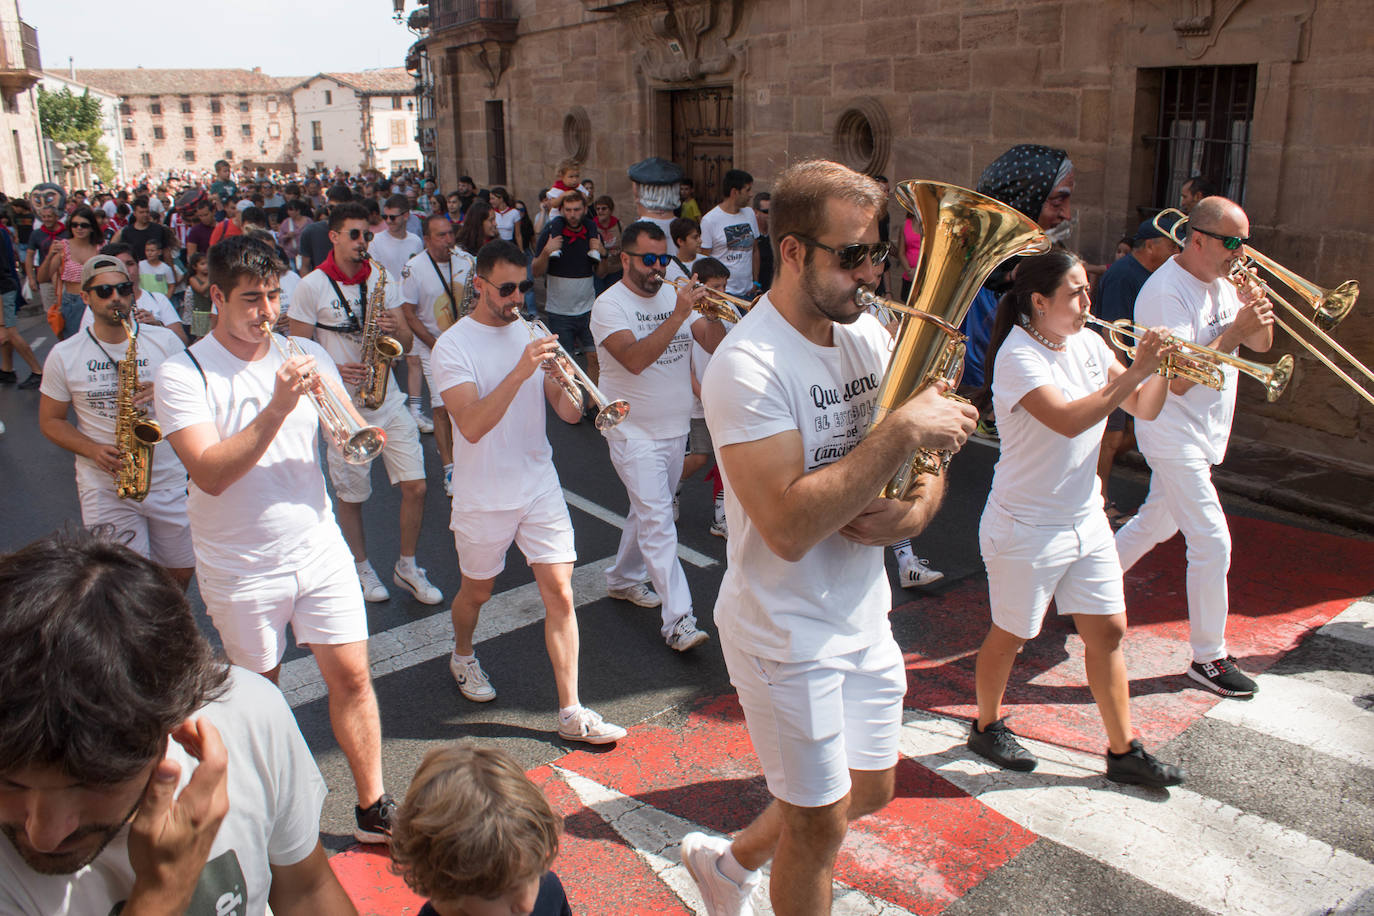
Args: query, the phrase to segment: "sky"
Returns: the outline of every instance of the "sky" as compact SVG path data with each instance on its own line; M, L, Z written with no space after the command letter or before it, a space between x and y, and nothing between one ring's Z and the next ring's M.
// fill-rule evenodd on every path
M21 18L37 30L43 68L63 72L73 56L76 68L260 68L273 76L307 75L323 71L352 71L404 65L404 55L416 37L392 19L393 0L203 0L197 3L158 0L19 0ZM416 0L406 0L406 14L416 8Z

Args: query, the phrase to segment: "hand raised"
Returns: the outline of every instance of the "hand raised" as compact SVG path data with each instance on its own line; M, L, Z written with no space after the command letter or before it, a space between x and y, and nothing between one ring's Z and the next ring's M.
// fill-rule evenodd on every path
M900 407L893 415L906 425L913 447L952 452L961 448L976 427L979 412L970 403L944 395L950 389L946 382L938 381L926 387Z

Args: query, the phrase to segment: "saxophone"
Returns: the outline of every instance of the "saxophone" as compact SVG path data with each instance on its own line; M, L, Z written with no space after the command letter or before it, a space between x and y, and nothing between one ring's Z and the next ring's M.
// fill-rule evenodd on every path
M144 500L149 490L154 446L163 439L160 427L155 421L148 419L146 410L134 404L134 400L140 389L138 372L137 335L129 317L121 316L129 341L127 352L117 365L117 383L115 445L119 453L120 466L115 476L117 496L121 499Z
M383 266L378 272L378 279L369 297L366 310L361 358L365 368L365 377L355 397L356 405L369 409L375 409L381 406L386 396L391 362L403 354L403 348L395 338L381 334L378 318L385 307L386 270Z

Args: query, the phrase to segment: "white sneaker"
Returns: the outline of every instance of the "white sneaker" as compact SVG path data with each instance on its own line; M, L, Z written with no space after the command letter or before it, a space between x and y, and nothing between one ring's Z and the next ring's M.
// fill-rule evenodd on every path
M496 692L475 656L471 662L461 662L451 652L450 659L450 670L463 696L474 702L490 702L496 698Z
M675 494L672 501L673 519L675 522L679 519L680 509L680 494Z
M589 708L583 707L567 721L560 719L558 733L561 738L570 741L579 741L595 745L608 744L624 738L627 733L623 727L605 722L599 714Z
M411 593L421 604L432 605L439 604L443 598L442 592L427 579L426 570L417 566L412 567L412 571L405 572L399 563L394 567L393 576L394 583Z
M417 409L410 412L415 420L420 433L432 433L434 429L434 424L422 411Z
M910 588L930 585L943 579L945 573L930 568L926 560L913 554L911 560L902 562L899 566L899 583L902 588Z
M726 518L722 516L714 520L709 530L709 534L728 540L728 532Z
M718 861L731 845L730 840L693 831L685 835L680 844L680 858L699 890L708 916L751 916L755 912L749 899L761 880L761 873L754 871L742 887L720 871Z
M380 579L369 561L358 573L360 583L365 601L370 602L383 602L389 600L389 591Z
M661 606L662 600L648 584L638 583L634 585L622 588L608 588L607 593L609 597L630 602L644 608L655 608Z
M668 646L676 651L683 652L687 651L709 641L710 637L705 631L698 629L692 617L688 615L680 619L675 625L666 640Z
M452 497L452 480L453 468L450 466L443 470L443 483L444 491L447 497Z

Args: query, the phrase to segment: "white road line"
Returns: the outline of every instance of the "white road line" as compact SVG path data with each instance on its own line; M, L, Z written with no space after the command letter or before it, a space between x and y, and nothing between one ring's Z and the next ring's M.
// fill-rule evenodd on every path
M563 492L568 505L623 530L627 521L625 517L617 514L565 488ZM685 545L679 544L677 553L681 559L702 569L718 566L718 561Z
M46 336L40 336L29 342L29 344L32 350L37 351L45 344L47 340Z
M1021 741L1042 759L1035 773L1004 772L972 754L965 746L968 723L911 711L902 732L902 752L1018 824L1192 904L1217 913L1269 916L1275 913L1334 912L1358 900L1374 882L1374 864L1296 831L1183 788L1170 789L1167 799L1160 791L1115 786L1104 779L1102 759L1022 737Z
M586 777L555 765L553 769L572 789L582 803L594 811L625 840L674 894L696 913L703 915L706 911L694 881L680 861L678 850L681 838L693 830L712 832L701 826L609 788ZM838 882L833 885L833 902L831 913L843 916L911 916L908 910ZM767 894L767 877L750 899L755 913L765 914L773 913Z
M374 678L423 663L452 651L453 637L450 614L446 609L428 617L374 634L369 638L369 657ZM531 582L495 595L483 608L473 641L480 643L543 619L544 608L536 583ZM313 656L305 656L282 665L280 684L283 693L292 707L326 696L327 690ZM613 562L613 556L574 568L572 579L575 607L606 597L604 572Z
M1366 597L1353 603L1325 625L1318 629L1316 633L1329 637L1342 639L1368 646L1374 647L1374 597Z

